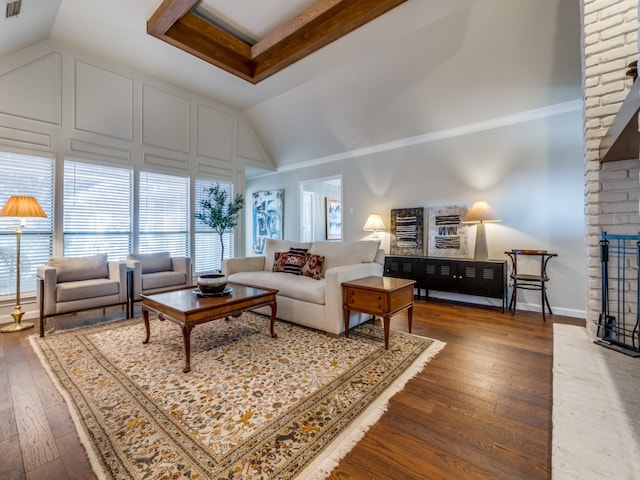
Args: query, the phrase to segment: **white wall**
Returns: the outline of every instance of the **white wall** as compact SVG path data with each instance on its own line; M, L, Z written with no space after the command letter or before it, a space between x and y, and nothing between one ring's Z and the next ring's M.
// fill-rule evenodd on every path
M299 234L298 181L341 175L343 187L343 236L346 241L370 236L361 230L368 214L377 210L388 224L390 208L425 207L489 201L502 218L502 223L488 225L487 231L491 258L504 258L504 251L513 248L546 248L560 254L550 265L550 300L557 313L584 316L586 284L584 243L582 118L580 108L566 107L518 115L427 136L405 145L380 146L331 163L307 162L303 168L246 181L245 198L257 190L284 189L285 238L297 239ZM69 154L103 161L171 171L198 172L232 179L242 192L246 167L270 168L272 164L241 113L134 72L84 56L49 42L44 42L0 60L0 145L17 151L52 152L60 159ZM245 239L236 252L251 254L252 225L249 211L245 211L245 228L237 237ZM540 305L536 295L525 296L523 304ZM472 252L475 237L472 231L469 240ZM382 240L388 251L388 234ZM113 91L120 93L113 100L109 96Z
M106 164L130 166L136 171L143 169L233 182L236 193L244 193L246 168L273 169L273 165L241 112L133 71L82 54L52 42L45 41L0 59L0 149L16 152L53 155L56 160L56 186L62 186L62 162L66 157ZM62 255L62 228L61 191L58 187L54 231L54 254ZM244 231L240 228L237 232L238 250L243 251Z
M246 167L273 169L273 165L241 112L140 74L81 54L46 40L0 60L0 148L21 153L37 153L46 152L55 156L59 173L64 157L117 165L127 165L137 168L230 181L234 183L236 192L244 193ZM56 215L54 253L60 254L62 218ZM238 235L241 249L245 233L240 229Z
M345 240L365 239L370 235L361 229L369 213L379 211L388 227L390 209L465 204L480 200L487 200L502 218L503 222L487 225L490 258L506 258L504 251L514 248L539 248L557 252L559 256L549 264L549 298L555 313L584 317L586 301L586 264L584 238L583 189L583 146L581 106L578 101L576 106L542 112L528 112L517 118L497 119L491 124L469 126L468 133L442 132L440 141L435 134L421 143L387 150L382 145L378 152L330 163L308 165L304 168L247 180L246 192L249 197L256 190L285 189L284 226L285 238L298 240L299 228L298 197L295 193L299 181L342 174L343 184L343 235ZM524 292L523 307L539 308L539 295L534 292ZM472 256L475 239L475 227L469 237L469 251ZM248 218L247 231L247 252L250 252L251 224ZM389 251L389 234L384 234L383 246Z

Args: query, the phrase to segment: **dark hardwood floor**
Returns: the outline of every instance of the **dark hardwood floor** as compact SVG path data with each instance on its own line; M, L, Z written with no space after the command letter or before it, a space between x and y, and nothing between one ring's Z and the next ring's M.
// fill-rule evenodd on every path
M332 479L398 480L403 479L550 479L552 366L552 322L583 325L585 321L556 315L543 324L540 313L519 312L514 316L493 309L430 301L418 301L415 306L413 333L447 341L447 346L391 400L388 410L331 474ZM34 329L0 336L0 479L90 479L94 476L63 399L56 390L29 343L28 336L37 333ZM98 311L54 319L59 328L68 328L105 320ZM392 318L392 328L407 330L406 313ZM117 311L106 314L119 316Z

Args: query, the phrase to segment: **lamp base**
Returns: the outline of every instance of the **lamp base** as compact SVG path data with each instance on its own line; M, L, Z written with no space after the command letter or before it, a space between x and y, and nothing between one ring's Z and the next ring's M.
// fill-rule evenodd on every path
M14 310L11 314L15 322L11 324L4 327L0 328L0 333L6 333L17 332L29 329L34 327L34 324L30 322L21 323L21 319L24 314L24 311L22 311L20 304L16 305Z
M488 250L484 223L480 222L477 226L476 235L476 241L474 255L474 260L479 261L488 260Z
M0 333L8 333L17 332L29 329L34 327L34 324L30 322L15 322L4 327L0 328Z

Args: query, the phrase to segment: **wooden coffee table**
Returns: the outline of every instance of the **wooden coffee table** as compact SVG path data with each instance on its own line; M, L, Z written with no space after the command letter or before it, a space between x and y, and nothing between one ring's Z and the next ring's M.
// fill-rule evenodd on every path
M371 276L351 281L342 283L343 295L343 308L345 328L345 337L348 337L349 328L350 312L355 311L381 316L383 320L385 347L388 350L389 338L390 317L403 310L408 309L408 328L410 333L412 328L412 317L414 301L414 280L386 277Z
M277 338L274 328L277 308L276 297L278 290L257 288L238 284L228 283L226 287L232 290L229 294L223 296L209 297L201 297L194 293L194 286L162 293L146 295L142 295L142 310L146 333L144 344L149 343L150 335L149 312L156 313L161 320L167 319L182 327L185 353L185 365L183 369L185 373L190 371L190 334L195 325L222 318L237 317L243 312L264 306L271 306L270 333L271 337Z

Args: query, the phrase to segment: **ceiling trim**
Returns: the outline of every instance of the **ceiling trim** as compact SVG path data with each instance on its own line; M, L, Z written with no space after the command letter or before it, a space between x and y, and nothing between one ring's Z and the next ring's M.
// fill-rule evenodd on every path
M384 143L299 162L277 168L275 172L269 172L259 176L267 176L289 171L292 171L328 163L373 155L410 146L429 143L510 126L583 110L583 99L578 99L569 101L478 122L391 141Z
M319 0L297 16L274 30L252 47L193 12L198 0L165 0L147 22L147 33L254 84L263 80L398 6L408 0Z

